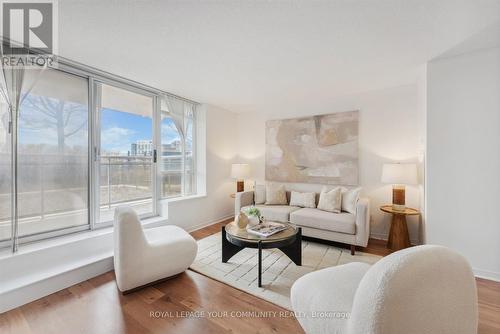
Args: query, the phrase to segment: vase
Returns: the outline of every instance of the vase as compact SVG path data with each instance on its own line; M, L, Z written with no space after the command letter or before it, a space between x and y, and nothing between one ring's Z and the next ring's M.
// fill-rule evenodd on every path
M259 217L255 216L250 216L248 217L249 223L252 227L253 226L260 223L260 221Z
M249 220L245 213L240 212L240 213L236 220L236 225L237 225L239 229L245 229L248 224L249 224Z

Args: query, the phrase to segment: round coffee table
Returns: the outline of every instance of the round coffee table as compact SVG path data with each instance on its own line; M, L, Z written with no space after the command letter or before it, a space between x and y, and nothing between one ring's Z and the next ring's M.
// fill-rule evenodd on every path
M244 248L258 248L258 286L262 287L262 249L278 248L286 255L297 265L301 266L302 249L301 244L301 228L298 228L291 224L287 223L282 223L287 225L287 229L267 237L263 237L250 233L245 229L239 229L234 221L222 227L222 262L225 263L233 256Z

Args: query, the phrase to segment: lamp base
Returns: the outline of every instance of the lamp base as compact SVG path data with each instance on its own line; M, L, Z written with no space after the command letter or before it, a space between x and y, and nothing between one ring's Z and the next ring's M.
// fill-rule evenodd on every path
M237 192L243 192L244 190L244 181L242 180L238 180L237 183Z
M405 186L403 185L393 185L393 194L392 207L394 211L405 211L406 208L405 203Z

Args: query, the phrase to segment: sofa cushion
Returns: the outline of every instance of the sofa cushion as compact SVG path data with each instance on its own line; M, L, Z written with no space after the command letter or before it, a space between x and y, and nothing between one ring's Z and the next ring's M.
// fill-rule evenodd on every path
M282 222L289 222L290 217L290 213L302 208L298 207L285 205L255 205L254 207L258 208L264 218L264 219ZM247 206L242 208L244 212L252 206Z
M356 213L356 206L361 190L361 188L360 187L353 189L349 189L343 188L342 190L341 203L342 201L341 207L342 211L343 211L354 214Z
M255 204L264 204L266 201L266 186L264 185L255 185L254 194L254 200Z
M295 206L309 208L316 208L315 193L313 192L303 192L291 191L290 203L288 203L292 206Z
M319 202L317 206L318 209L330 212L339 213L341 212L341 188L337 187L329 191L326 190L326 187L324 187L320 194Z
M266 200L265 204L268 205L287 205L288 203L287 195L285 189L284 185L277 184L273 183L270 183L266 184Z
M302 208L302 209L294 211L290 214L290 221L294 224L306 227L321 229L336 232L350 234L354 235L356 233L355 222L357 217L353 214L343 212L341 213L333 213L311 208Z

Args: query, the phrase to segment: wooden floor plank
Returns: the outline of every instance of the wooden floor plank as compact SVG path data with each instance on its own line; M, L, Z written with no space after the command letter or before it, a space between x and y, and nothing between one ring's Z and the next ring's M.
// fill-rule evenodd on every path
M27 334L31 333L30 327L21 309L17 308L0 316L0 333L12 333Z
M500 283L478 278L476 279L478 290L479 323L479 333L484 334L496 334L500 333Z
M304 333L294 317L236 317L242 312L265 312L278 314L287 310L268 302L192 271L187 271L174 279L162 282L127 295L122 295L117 289L113 271L93 278L0 315L0 334L47 334L70 333L74 334L147 333ZM500 333L500 283L477 278L479 305L479 334ZM385 246L385 241L370 239L368 246L356 250L378 255L385 256L391 253ZM194 238L198 240L218 232L230 220L220 223L214 224L191 233ZM348 247L339 243L340 247Z

